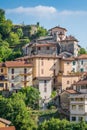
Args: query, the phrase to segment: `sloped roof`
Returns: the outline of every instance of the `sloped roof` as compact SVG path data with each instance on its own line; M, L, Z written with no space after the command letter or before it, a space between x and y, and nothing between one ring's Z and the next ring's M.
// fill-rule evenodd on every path
M78 59L87 59L87 54L82 54L78 56Z
M14 126L10 126L8 127L1 127L0 130L16 130Z
M61 29L67 31L66 28L60 27L61 26L56 26L52 28L47 31L50 31L56 28Z
M50 46L48 47L52 46L56 46L56 44L52 43L42 43L44 44L40 43L42 44L37 44L33 46L40 47L44 47L45 46L47 47Z
M61 59L62 57L58 55L58 56L51 54L49 55L45 54L41 55L37 54L39 55L26 56L18 58L15 59L19 61L22 60L26 59L39 58L50 58L57 59Z
M67 92L71 94L77 94L78 92L77 91L72 89L67 89L69 90L64 90Z
M27 63L24 61L7 61L3 63L0 63L0 66L3 67L32 67L32 64Z
M5 123L3 124L10 125L11 123L11 121L1 118L0 117L0 122Z
M74 36L70 35L71 36L65 36L67 37L63 40L61 40L61 42L66 41L77 41L78 43L78 41Z

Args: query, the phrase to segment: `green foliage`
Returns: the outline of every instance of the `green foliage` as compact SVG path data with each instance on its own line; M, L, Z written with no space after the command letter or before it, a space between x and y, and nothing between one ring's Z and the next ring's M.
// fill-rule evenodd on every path
M42 36L46 36L47 34L47 30L42 27L39 26L36 34L36 38L37 36L38 38Z
M10 120L11 120L11 121L16 128L18 130L31 130L36 127L34 122L31 117L31 112L27 111L26 105L25 104L23 100L24 96L25 95L20 94L16 95L14 94L12 97L7 99L0 96L0 117Z
M82 54L86 54L87 52L85 48L81 48L79 52L77 53Z
M5 11L2 9L0 9L0 22L4 21L5 19Z
M17 35L18 33L19 38L22 38L23 34L22 28L18 28L17 31Z
M57 94L57 92L56 91L52 91L51 98L54 98Z
M2 35L2 39L5 40L7 38L8 38L10 31L11 33L12 26L12 22L10 20L6 20L1 22L0 23L0 34Z
M47 120L49 121L44 121L43 123L39 125L38 130L86 130L87 128L87 124L83 121L82 121L78 123L73 123L66 120L65 119L61 120L52 118L53 119Z
M37 89L33 87L26 87L22 89L21 88L21 92L26 95L25 102L27 106L33 108L34 109L38 109L39 107L39 102L40 96L39 98L39 93L38 89Z
M8 49L8 46L3 45L1 46L0 47L0 60L3 61L7 60L10 55L11 55L12 51L9 47Z
M18 43L19 45L19 38L17 34L13 32L11 32L7 41L8 41L9 45L12 47L17 45Z

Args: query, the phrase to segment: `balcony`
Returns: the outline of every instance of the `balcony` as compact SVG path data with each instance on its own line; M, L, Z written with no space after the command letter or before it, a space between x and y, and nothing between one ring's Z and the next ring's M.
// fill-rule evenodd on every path
M23 75L27 76L32 75L32 72L28 73L20 73L21 76L25 76Z
M8 80L7 76L1 75L0 77L0 81L8 81Z

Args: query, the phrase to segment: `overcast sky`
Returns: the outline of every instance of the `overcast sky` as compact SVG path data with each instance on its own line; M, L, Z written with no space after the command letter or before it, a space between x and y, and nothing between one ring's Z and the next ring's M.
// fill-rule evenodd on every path
M83 47L87 48L87 0L0 0L0 8L4 9L6 13L6 18L10 19L12 20L14 24L23 24L21 23L28 24L35 24L38 22L40 22L40 25L48 29L52 28L50 27L58 26L58 25L67 29L68 30L67 34L69 35L73 35L74 36L79 40L79 44Z

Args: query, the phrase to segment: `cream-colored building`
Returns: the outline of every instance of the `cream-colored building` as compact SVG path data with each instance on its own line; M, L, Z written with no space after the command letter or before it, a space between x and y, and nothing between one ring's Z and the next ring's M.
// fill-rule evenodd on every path
M22 87L31 86L32 84L32 64L28 63L27 63L24 61L6 61L8 62L0 63L0 68L1 72L0 77L0 89L3 90L16 91L22 88Z
M73 73L72 70L72 66L73 58L62 58L60 61L60 67L58 75L58 85L60 86L61 90L65 90L66 88L70 88L72 85L73 84L77 82L80 78L81 75L77 74L79 73Z
M70 95L70 121L76 121L77 122L82 120L82 117L86 122L87 120L87 94L73 94L75 95Z
M69 100L70 98L70 121L77 121L77 122L81 120L83 118L86 122L87 120L87 74L85 74L79 81L74 84L73 85L73 89L77 90L79 93L79 94L70 95Z
M53 90L58 88L58 84L57 77L60 67L60 61L61 57L60 56L46 55L31 55L33 56L28 56L21 58L16 59L19 60L27 60L27 61L32 63L33 65L33 74L32 72L33 80L33 86L38 88L40 92L40 95L42 99L42 102L43 100L45 104L46 103L51 99L51 95Z

